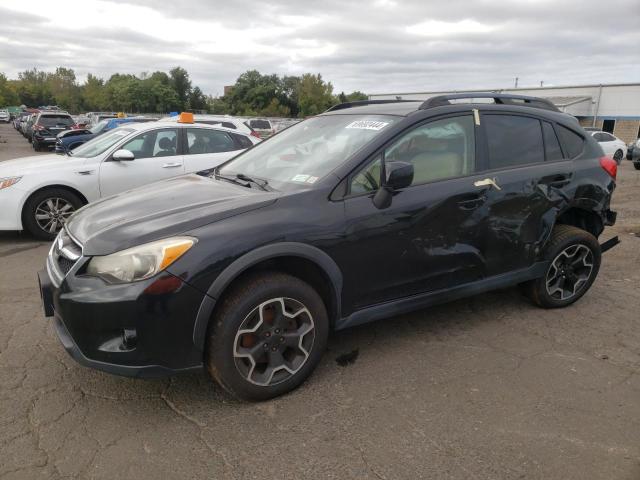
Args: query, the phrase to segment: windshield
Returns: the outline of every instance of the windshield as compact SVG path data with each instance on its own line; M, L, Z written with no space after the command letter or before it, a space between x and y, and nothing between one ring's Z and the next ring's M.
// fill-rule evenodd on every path
M104 120L102 121L101 121L91 128L89 130L91 133L96 134L103 132L107 126L108 120Z
M66 126L70 126L74 124L73 120L70 116L62 115L49 115L47 116L41 116L39 120L39 124L45 127Z
M307 187L326 175L364 145L369 142L383 130L397 121L399 117L378 115L326 115L312 118L299 123L285 130L263 143L259 144L222 166L216 173L233 176L241 174L266 180L276 189L297 189Z
M118 128L92 139L89 141L81 145L72 151L73 156L82 157L94 157L104 152L115 144L120 140L127 136L135 130L132 129L122 128Z

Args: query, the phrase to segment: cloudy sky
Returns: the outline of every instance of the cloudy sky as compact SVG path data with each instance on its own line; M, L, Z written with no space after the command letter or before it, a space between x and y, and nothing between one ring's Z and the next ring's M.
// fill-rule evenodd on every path
M13 78L24 69L52 70L57 66L71 67L82 80L90 72L106 78L114 72L138 74L180 65L188 70L194 83L214 96L248 69L280 74L321 73L339 91L359 90L374 93L512 86L517 75L521 86L552 85L640 81L640 2L636 0L530 0L476 1L446 0L326 0L311 2L292 0L189 0L171 1L149 0L67 0L53 3L49 0L1 0L0 5L0 71Z

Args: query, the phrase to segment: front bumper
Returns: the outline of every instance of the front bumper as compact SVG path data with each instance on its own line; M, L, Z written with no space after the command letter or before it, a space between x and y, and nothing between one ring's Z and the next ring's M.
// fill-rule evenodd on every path
M137 377L155 377L202 369L203 352L193 343L193 326L203 295L173 275L163 274L158 278L126 285L109 285L97 278L68 275L57 288L45 269L37 273L45 315L52 318L58 337L70 356L83 365L117 375Z

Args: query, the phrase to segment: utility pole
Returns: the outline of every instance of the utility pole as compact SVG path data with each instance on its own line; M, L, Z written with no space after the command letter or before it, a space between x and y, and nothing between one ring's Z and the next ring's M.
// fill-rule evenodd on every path
M544 83L544 81L540 81L540 87L543 87Z
M518 82L519 78L517 77L515 77L515 81L514 88L516 88L517 90L518 86Z

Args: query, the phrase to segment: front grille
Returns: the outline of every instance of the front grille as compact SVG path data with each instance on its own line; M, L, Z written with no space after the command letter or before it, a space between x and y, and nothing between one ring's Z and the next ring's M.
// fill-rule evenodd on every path
M70 260L62 256L59 256L57 262L59 268L62 274L65 275L68 273L75 264L75 261Z
M57 238L55 239L50 252L48 265L49 264L52 280L58 287L66 275L67 275L82 256L82 248L69 236L64 228L63 228Z

